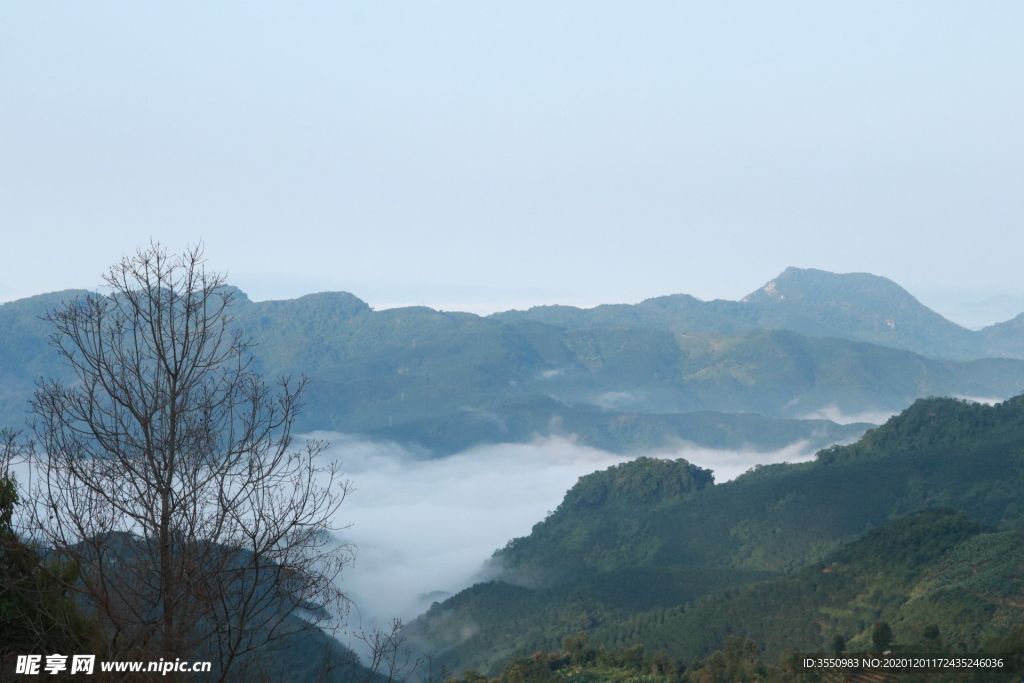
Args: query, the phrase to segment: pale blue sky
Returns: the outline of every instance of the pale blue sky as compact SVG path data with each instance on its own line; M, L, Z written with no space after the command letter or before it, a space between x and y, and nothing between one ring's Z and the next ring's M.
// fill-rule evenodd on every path
M0 300L96 283L103 268L153 237L175 248L203 238L212 264L257 298L281 298L324 289L347 289L379 306L405 302L479 309L555 301L592 304L684 291L705 298L742 296L791 265L887 275L946 313L957 300L1024 296L1024 4L1017 2L546 2L4 3L0 6L0 232L4 254Z

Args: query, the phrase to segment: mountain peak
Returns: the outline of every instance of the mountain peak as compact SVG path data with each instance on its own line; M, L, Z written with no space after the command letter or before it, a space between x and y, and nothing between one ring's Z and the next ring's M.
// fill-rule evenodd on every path
M742 299L743 302L755 302L782 301L786 299L824 300L831 299L838 295L848 299L854 296L871 298L873 305L886 298L891 303L926 308L912 295L893 281L870 273L846 273L840 274L822 270L788 267L778 276Z
M791 267L742 300L745 305L754 306L758 324L769 329L785 329L812 336L834 336L903 348L911 348L928 355L962 357L968 355L972 343L971 332L946 319L921 303L907 291L891 280L868 273L851 273L839 274L821 270Z
M252 303L248 295L238 287L233 285L224 285L219 288L219 291L223 294L228 295L232 298L232 302L237 305L244 305Z

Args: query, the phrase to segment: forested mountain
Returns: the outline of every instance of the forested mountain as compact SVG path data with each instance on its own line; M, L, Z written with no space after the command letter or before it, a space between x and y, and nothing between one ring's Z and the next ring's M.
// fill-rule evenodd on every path
M984 332L986 341L985 354L990 356L1005 355L1011 357L1024 357L1024 353L1018 350L1024 345L1024 312L1010 320L995 324L981 331Z
M885 346L747 325L727 328L702 327L699 333L679 333L659 328L658 319L639 317L601 321L604 307L582 312L590 326L519 319L513 314L486 317L415 307L377 311L349 293L322 293L285 301L252 302L236 289L235 322L256 344L257 361L269 376L305 374L313 378L300 430L331 429L420 445L442 455L478 442L527 440L536 434L576 434L582 442L618 451L655 447L683 439L710 446L743 443L763 449L776 447L783 433L815 444L852 439L864 428L760 422L755 430L752 418L713 416L668 419L667 414L700 412L751 413L782 419L899 411L921 396L944 395L1001 398L1024 391L1024 361L1013 359L940 360ZM19 426L37 377L66 373L46 341L47 327L39 318L60 302L85 293L68 290L0 305L0 424ZM640 304L631 311L647 311L651 305Z
M492 316L504 320L532 320L573 328L614 327L650 327L684 334L732 336L755 329L787 330L808 336L831 337L868 342L911 351L927 356L965 360L986 357L1024 358L1024 346L1020 318L976 331L961 327L928 308L897 284L885 278L865 273L836 274L814 269L787 268L781 275L739 301L718 300L702 301L688 295L675 295L652 298L635 305L605 305L586 310L565 306L542 306L523 311L510 311Z
M812 650L825 647L835 633L863 645L875 620L889 619L900 643L917 643L928 626L937 625L947 647L970 649L1024 621L1021 542L1024 522L1024 396L991 407L947 399L922 400L854 444L822 450L814 462L761 467L725 484L713 484L708 472L682 461L637 460L583 477L548 518L495 554L494 566L503 580L480 584L436 605L416 622L417 634L427 643L446 646L451 664L495 670L509 657L557 648L562 637L586 630L594 642L616 647L643 643L650 651L663 648L684 661L720 648L730 633L750 638L773 656L785 648Z
M613 650L642 646L647 653L664 652L684 664L723 648L730 636L751 640L771 663L787 650L829 650L837 634L851 651L873 651L872 626L881 620L891 625L897 650L971 652L1006 635L1014 625L1024 623L1018 567L1024 560L1024 536L1018 531L984 533L979 524L948 508L933 508L870 530L863 537L792 573L779 575L726 568L667 567L609 572L547 588L530 588L502 582L478 584L430 610L417 621L418 634L432 643L463 641L447 652L446 659L455 668L478 668L496 673L509 657L559 648L565 635L586 634L590 644Z
M67 290L0 304L0 427L20 427L24 419L28 399L31 395L37 379L41 376L66 376L66 372L57 355L47 344L47 340L52 331L51 326L41 318L46 312L66 301L88 294L86 290Z
M1005 635L1011 626L1024 623L1024 606L1019 567L1024 560L1024 535L1019 531L981 533L981 526L947 507L913 514L867 532L861 539L784 577L704 597L690 605L643 612L622 623L595 630L594 641L611 644L644 642L654 650L665 648L683 655L700 656L720 647L730 634L754 640L773 660L787 649L827 649L834 634L842 635L852 650L871 651L872 625L881 619L891 625L895 642L909 648L973 652L985 642ZM930 626L936 629L931 640L926 634Z

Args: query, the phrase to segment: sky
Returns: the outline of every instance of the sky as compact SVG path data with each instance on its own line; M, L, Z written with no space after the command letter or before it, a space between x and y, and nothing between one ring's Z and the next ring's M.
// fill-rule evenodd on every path
M43 3L13 0L0 6L0 301L67 288L96 286L105 268L153 239L175 251L202 240L211 265L256 299L287 298L322 290L348 290L379 308L408 304L481 312L555 302L591 305L682 292L705 298L741 298L790 266L885 275L956 321L976 327L1024 311L1024 40L1024 4L1017 2L600 2L146 2Z

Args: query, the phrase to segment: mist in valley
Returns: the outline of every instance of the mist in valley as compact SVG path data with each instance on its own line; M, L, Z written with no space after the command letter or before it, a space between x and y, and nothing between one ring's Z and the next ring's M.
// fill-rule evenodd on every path
M844 411L834 403L801 416L801 419L818 419L829 420L838 424L844 425L858 423L868 423L878 425L882 424L898 412L883 410L869 410L852 413Z
M486 560L513 538L529 534L533 526L552 511L581 476L642 456L669 459L681 458L714 471L717 484L730 480L757 465L805 461L814 458L814 450L802 441L768 453L752 449L716 450L683 443L673 447L622 456L578 444L570 439L558 437L538 439L530 443L483 445L443 459L432 459L397 445L373 442L343 434L320 432L312 436L331 440L331 447L324 457L340 460L355 489L338 513L337 526L351 525L338 536L356 547L356 560L343 577L343 586L353 603L350 627L366 629L381 627L394 617L408 620L462 589L493 577Z

